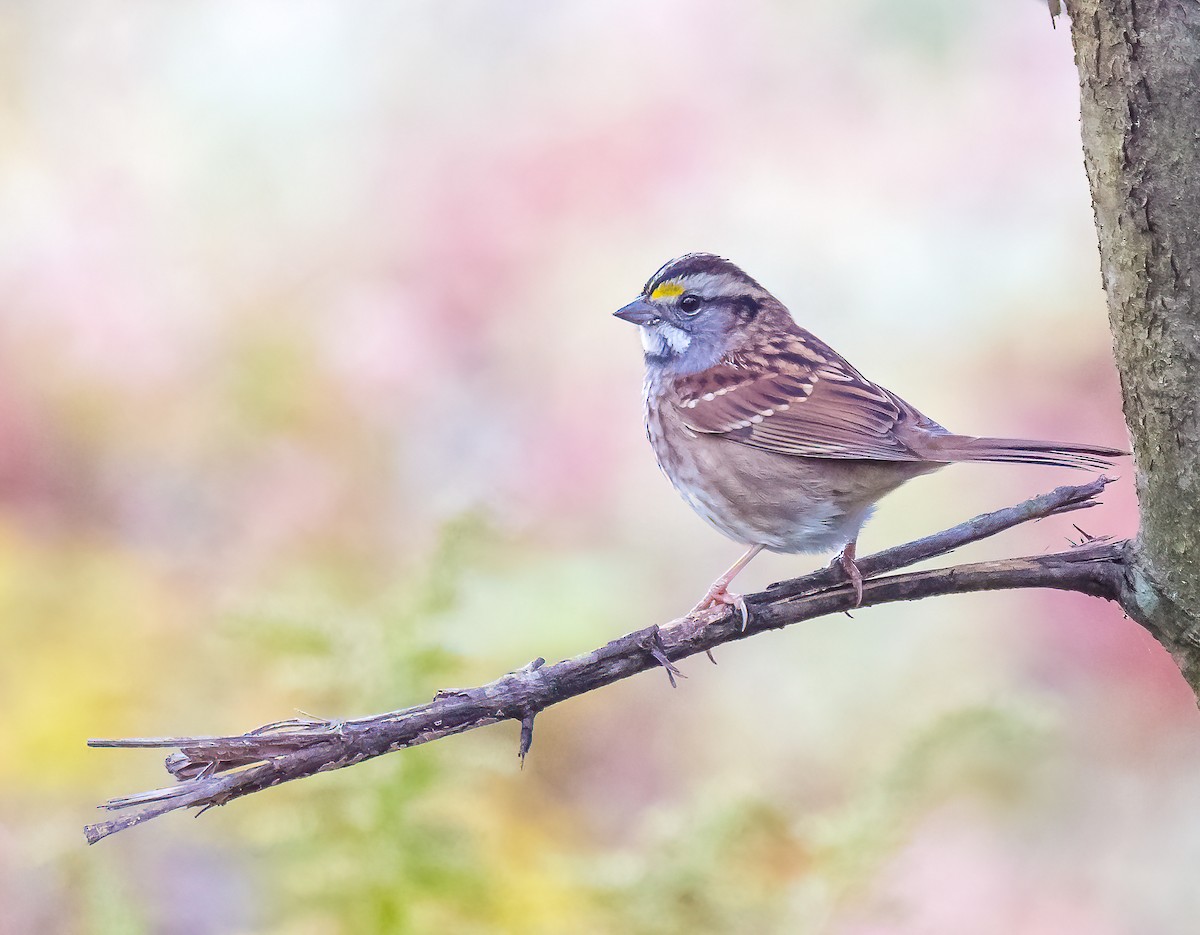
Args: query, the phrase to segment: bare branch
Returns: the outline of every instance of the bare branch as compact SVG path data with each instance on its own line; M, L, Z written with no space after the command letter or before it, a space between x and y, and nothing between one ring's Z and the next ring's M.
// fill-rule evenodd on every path
M166 788L111 800L102 807L122 814L84 829L89 843L167 812L188 807L208 808L294 779L355 764L380 755L509 719L521 723L520 755L522 762L532 743L534 716L555 704L655 667L664 666L673 686L680 673L675 662L732 641L851 608L853 595L840 571L825 569L747 596L751 619L743 630L738 614L725 607L630 633L591 652L549 665L540 658L481 687L439 692L432 702L367 718L335 722L305 718L276 722L239 736L151 738L88 741L92 747L152 747L178 750L167 758L165 766L178 783ZM1093 539L1065 552L905 573L887 577L878 576L948 552L1022 523L1094 505L1107 480L1102 477L1086 485L1061 488L1012 507L986 514L942 532L859 560L865 580L863 606L973 591L1038 587L1058 588L1125 602L1125 544Z
M1096 498L1113 479L1101 476L1085 485L1061 487L1018 504L979 516L944 531L858 559L856 563L864 577L873 577L943 555L963 546L995 535L1017 525L1098 505ZM793 596L842 585L846 582L839 569L831 567L819 572L769 586L766 593L774 597ZM747 597L752 602L756 596Z

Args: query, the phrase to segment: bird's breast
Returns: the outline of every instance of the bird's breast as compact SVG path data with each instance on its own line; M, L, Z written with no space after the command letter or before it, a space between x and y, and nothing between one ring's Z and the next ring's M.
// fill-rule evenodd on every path
M743 544L760 544L779 552L834 551L854 537L870 510L870 503L859 503L853 491L827 483L822 470L815 469L810 459L784 456L745 446L729 439L692 430L659 386L647 379L644 414L646 434L661 470L692 509L724 535Z

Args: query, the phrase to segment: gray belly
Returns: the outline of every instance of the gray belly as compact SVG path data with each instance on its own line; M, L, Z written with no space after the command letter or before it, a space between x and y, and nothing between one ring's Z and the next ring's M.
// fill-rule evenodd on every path
M677 421L647 409L646 430L661 469L688 504L721 533L740 543L762 545L772 551L790 553L836 551L854 538L871 513L877 500L912 477L936 469L933 464L792 457L749 447L721 436L695 434Z

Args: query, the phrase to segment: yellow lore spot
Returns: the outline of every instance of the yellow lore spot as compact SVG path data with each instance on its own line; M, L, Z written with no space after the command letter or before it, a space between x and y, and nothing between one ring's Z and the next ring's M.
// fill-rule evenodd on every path
M680 283L673 281L668 281L657 286L652 292L650 296L651 299L658 300L681 295L685 291L683 287Z

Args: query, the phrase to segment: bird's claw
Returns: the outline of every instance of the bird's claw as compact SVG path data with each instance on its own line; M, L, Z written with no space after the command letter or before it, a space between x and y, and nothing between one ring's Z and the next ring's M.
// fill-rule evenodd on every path
M718 606L726 606L733 607L737 612L741 622L740 629L743 633L747 629L749 621L749 610L744 595L731 593L725 587L711 589L700 602L689 612L688 616L693 616Z
M842 568L848 578L855 596L855 600L852 609L861 606L864 592L863 577L855 561L855 552L854 543L850 543L834 560L833 564Z

